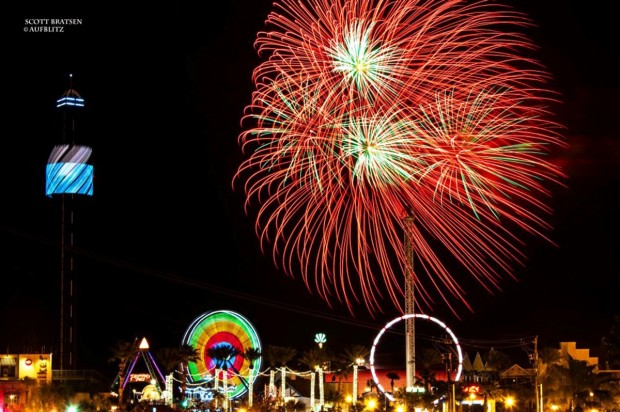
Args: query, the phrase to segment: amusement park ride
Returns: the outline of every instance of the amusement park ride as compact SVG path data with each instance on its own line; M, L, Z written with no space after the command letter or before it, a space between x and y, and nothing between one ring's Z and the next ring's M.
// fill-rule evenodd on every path
M143 338L132 360L128 365L124 374L125 378L122 384L124 390L130 384L137 387L132 389L135 400L154 401L163 400L166 404L170 404L172 400L171 381L163 375L150 351L150 347L146 338ZM136 366L141 359L146 367L147 372L139 372L134 370Z
M217 310L202 314L191 323L185 334L182 343L196 349L198 359L183 366L187 372L185 396L197 402L205 402L213 400L216 394L224 394L225 402L242 396L252 389L252 385L260 372L261 359L250 359L244 355L249 348L255 349L259 354L261 350L260 340L254 328L247 319L237 313L226 310ZM128 388L132 390L135 401L161 402L168 404L174 403L174 382L180 383L181 377L175 377L173 372L165 377L151 353L147 339L143 338L132 360L127 366L124 372L125 377L122 388L125 393ZM231 355L224 358L217 358L213 353L223 349ZM115 384L120 382L118 375Z

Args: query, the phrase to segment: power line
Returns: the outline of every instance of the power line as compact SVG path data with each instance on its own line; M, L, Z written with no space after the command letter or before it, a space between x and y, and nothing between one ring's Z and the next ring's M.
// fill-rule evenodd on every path
M366 321L325 312L270 299L252 294L230 289L165 271L150 268L123 260L87 250L83 248L72 246L70 251L76 256L80 256L126 270L131 273L136 273L160 279L168 282L200 289L216 294L275 308L281 310L313 317L319 319L323 319L376 331L381 330L385 325L379 322ZM494 340L466 339L459 337L460 346L481 349L502 349L523 348L524 342L532 342L534 337ZM59 246L57 242L34 234L1 226L0 230L16 236L50 246ZM433 340L432 335L418 334L421 340ZM390 329L391 334L403 334L405 333Z

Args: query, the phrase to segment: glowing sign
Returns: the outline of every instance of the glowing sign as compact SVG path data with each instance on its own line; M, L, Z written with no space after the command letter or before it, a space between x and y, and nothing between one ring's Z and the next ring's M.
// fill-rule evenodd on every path
M140 373L138 374L131 374L129 378L129 382L151 382L151 375L147 373Z
M50 155L46 169L46 196L50 197L55 194L80 194L93 196L93 183L94 171L93 166L86 163L90 157L92 150L90 147L82 146L60 145L55 147Z
M473 394L477 394L481 392L481 389L479 385L475 385L473 384L463 388L463 392Z

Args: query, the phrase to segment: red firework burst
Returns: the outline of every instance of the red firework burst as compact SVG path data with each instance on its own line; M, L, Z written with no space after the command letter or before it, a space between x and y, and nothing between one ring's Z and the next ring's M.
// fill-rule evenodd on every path
M509 8L485 1L470 3L454 0L422 1L413 0L371 1L315 0L304 2L283 0L265 21L272 31L258 33L256 48L264 59L254 71L255 90L243 121L245 128L238 140L247 155L234 178L245 180L246 206L259 202L256 229L263 247L270 246L274 260L290 276L300 275L307 287L327 301L334 297L347 304L350 310L361 301L372 315L380 310L385 294L402 310L407 263L403 232L408 229L416 262L414 279L419 305L428 310L434 305L434 291L455 311L454 298L469 307L460 278L453 276L437 250L448 251L464 270L491 292L499 287L500 278L513 275L513 267L523 261L523 234L542 236L549 228L544 218L551 212L544 201L550 195L546 183L561 184L565 175L545 158L551 149L564 146L560 125L555 122L549 107L556 102L554 92L546 87L550 75L529 55L536 49L522 31L532 24L525 16ZM406 226L404 217L413 217L415 224Z

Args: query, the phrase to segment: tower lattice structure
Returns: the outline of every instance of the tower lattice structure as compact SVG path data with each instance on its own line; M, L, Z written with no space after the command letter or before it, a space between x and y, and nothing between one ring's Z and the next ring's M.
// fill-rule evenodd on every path
M413 228L414 219L411 215L405 218L405 236L406 266L405 281L405 314L414 314L414 282L415 278L414 269L414 258L411 232ZM412 388L415 384L415 324L414 317L405 319L406 355L406 384L407 389Z

